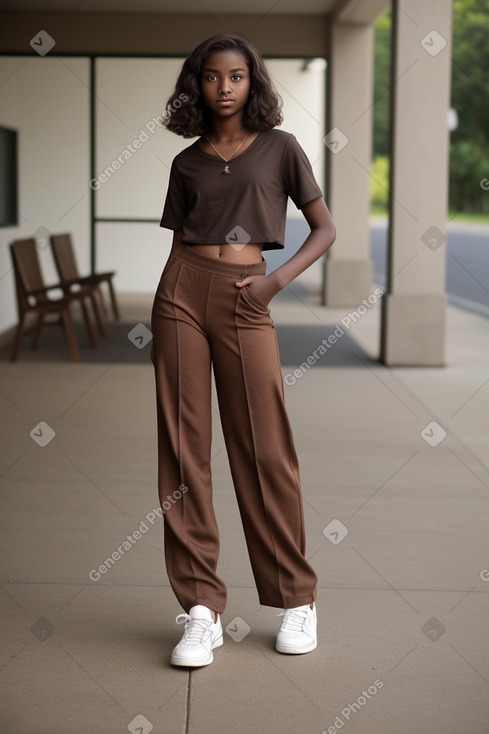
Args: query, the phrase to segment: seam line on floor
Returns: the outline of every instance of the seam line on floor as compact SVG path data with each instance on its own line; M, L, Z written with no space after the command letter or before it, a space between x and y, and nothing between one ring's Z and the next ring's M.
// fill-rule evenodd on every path
M190 670L188 671L187 688L186 704L185 711L184 730L184 734L189 734L190 728L190 717L191 695L191 687L192 679L191 675L192 671Z

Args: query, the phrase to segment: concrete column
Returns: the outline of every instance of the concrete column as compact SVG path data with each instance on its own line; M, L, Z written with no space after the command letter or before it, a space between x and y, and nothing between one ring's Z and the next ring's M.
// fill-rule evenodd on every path
M369 181L372 141L373 51L373 27L369 24L344 23L337 20L331 20L327 82L327 133L326 138L328 171L326 187L326 196L337 230L337 240L325 259L323 286L323 304L334 307L355 307L372 292L372 279L368 219L370 208Z
M452 0L400 0L393 3L393 54L389 244L388 263L388 289L382 302L381 359L387 365L444 365L446 300L445 289L446 236L449 134L447 128L447 113L450 93Z

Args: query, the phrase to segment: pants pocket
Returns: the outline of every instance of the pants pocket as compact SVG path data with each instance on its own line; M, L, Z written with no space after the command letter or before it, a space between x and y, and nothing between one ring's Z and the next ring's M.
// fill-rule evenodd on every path
M259 310L267 314L270 312L269 306L264 303L261 300L251 288L249 285L241 289L246 300Z
M160 279L159 284L161 284L163 280L167 278L171 272L175 269L179 262L176 257L173 256L168 259L163 269Z

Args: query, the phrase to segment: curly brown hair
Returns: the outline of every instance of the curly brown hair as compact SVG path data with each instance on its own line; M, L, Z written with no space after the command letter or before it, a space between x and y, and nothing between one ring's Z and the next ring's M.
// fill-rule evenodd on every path
M185 61L176 82L175 89L167 103L164 124L170 131L187 138L203 135L211 128L211 115L203 100L201 90L201 76L205 61L211 52L231 50L242 55L250 72L250 91L248 99L243 109L243 125L250 130L265 131L281 124L283 120L282 111L282 100L274 87L262 57L256 48L246 40L238 36L227 34L220 34L212 37L199 44Z

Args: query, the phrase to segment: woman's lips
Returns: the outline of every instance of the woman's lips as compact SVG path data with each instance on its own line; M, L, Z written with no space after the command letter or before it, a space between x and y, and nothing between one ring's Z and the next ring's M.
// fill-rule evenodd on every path
M234 100L228 99L222 100L224 99L217 100L217 102L220 105L224 106L228 106L234 103Z

